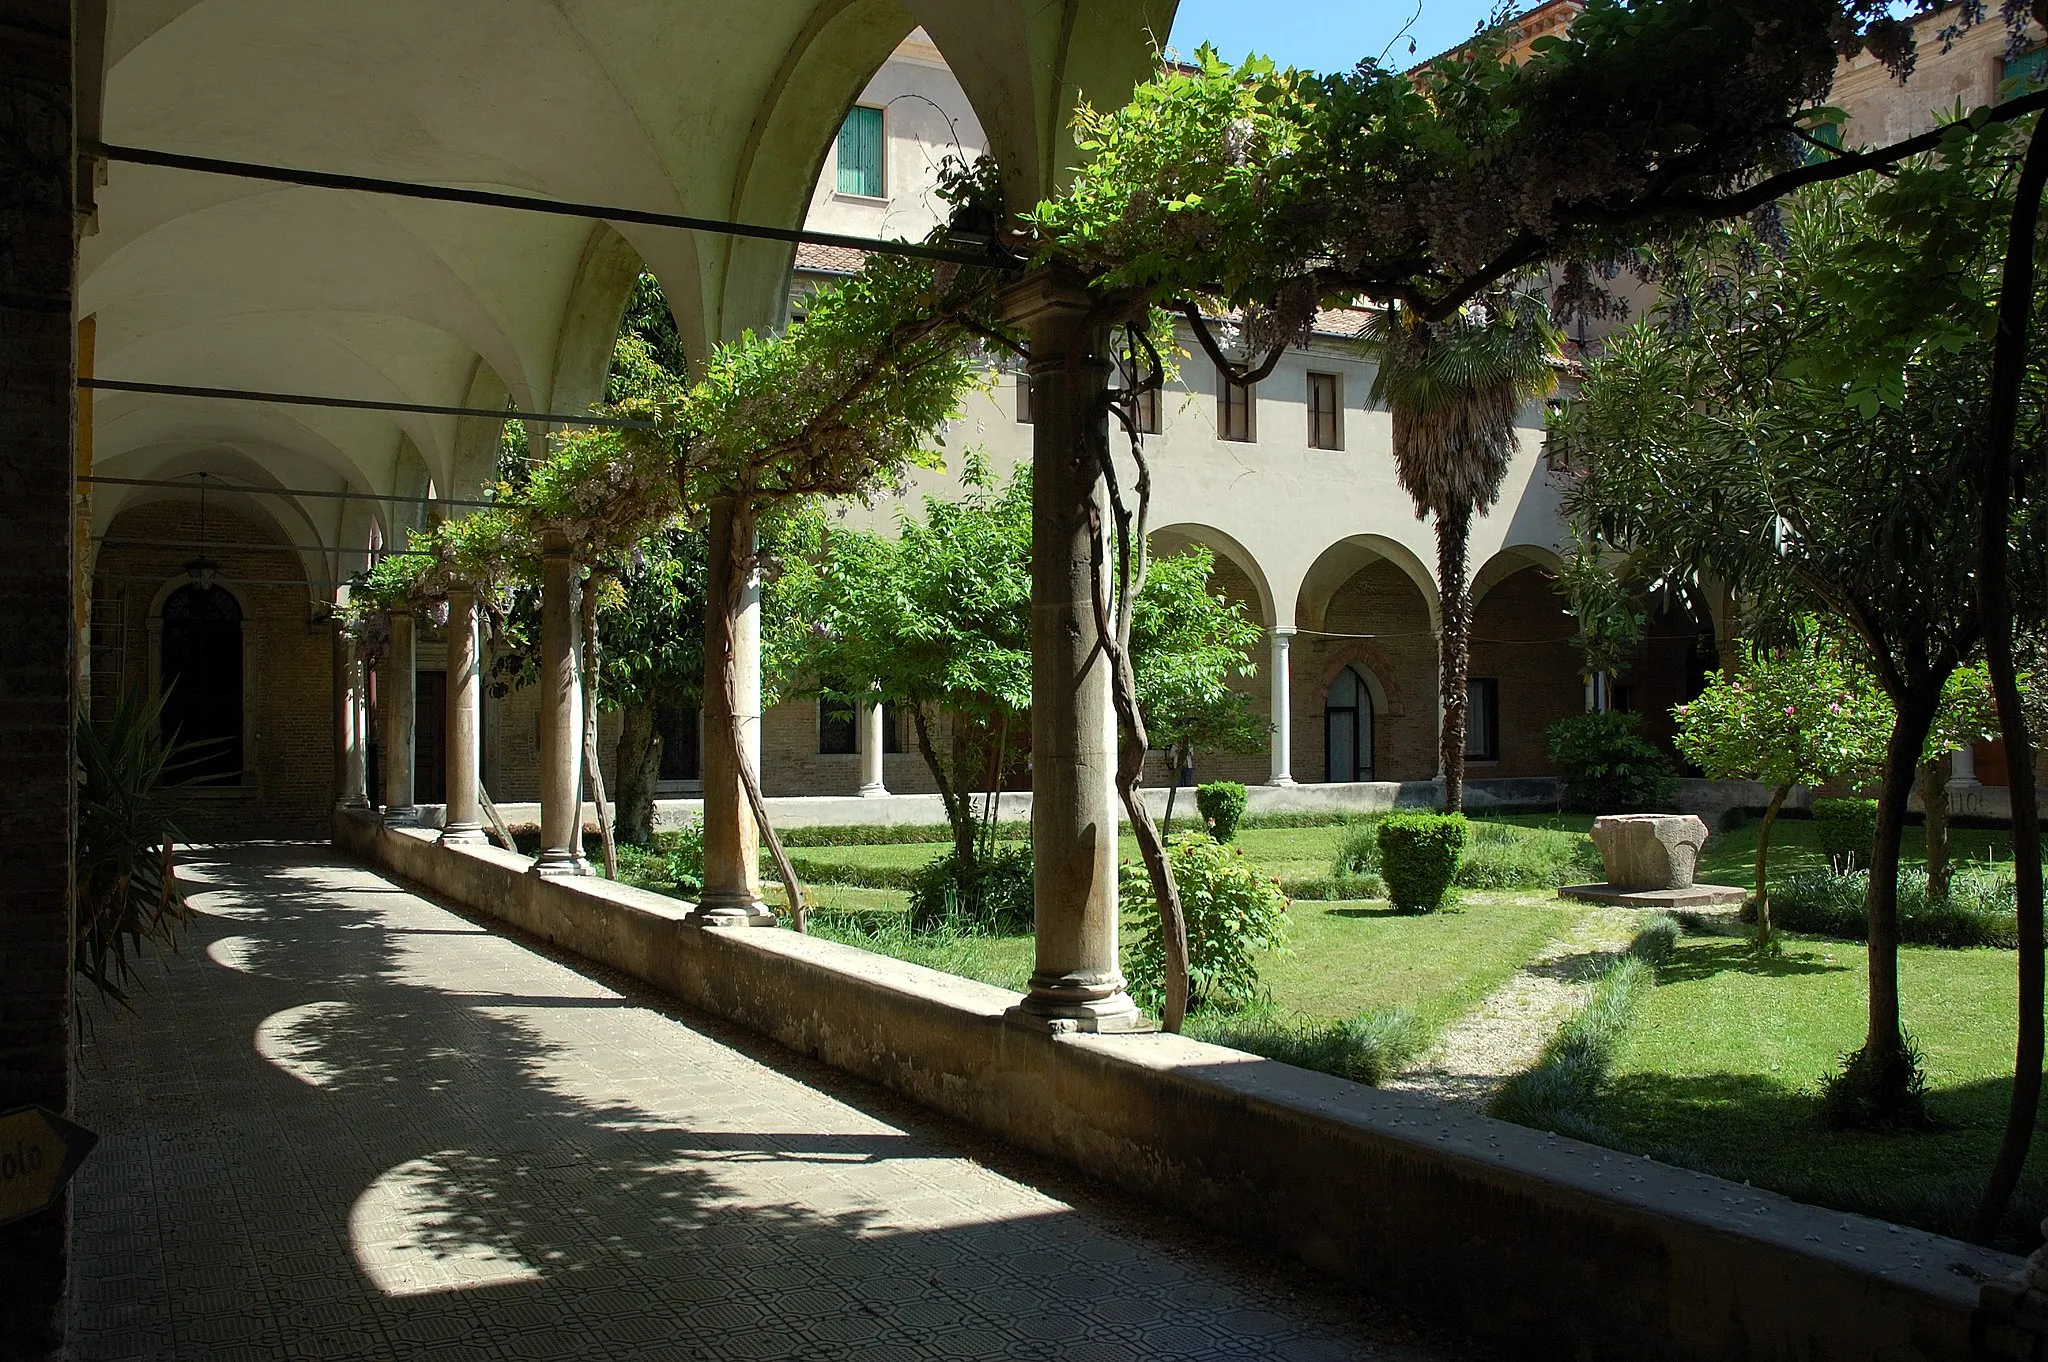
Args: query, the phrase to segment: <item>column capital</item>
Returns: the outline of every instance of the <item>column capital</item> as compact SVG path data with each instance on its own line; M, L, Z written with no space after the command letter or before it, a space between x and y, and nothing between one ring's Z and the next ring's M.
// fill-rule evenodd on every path
M1277 639L1290 639L1296 635L1298 627L1291 625L1273 625L1270 630L1271 634Z

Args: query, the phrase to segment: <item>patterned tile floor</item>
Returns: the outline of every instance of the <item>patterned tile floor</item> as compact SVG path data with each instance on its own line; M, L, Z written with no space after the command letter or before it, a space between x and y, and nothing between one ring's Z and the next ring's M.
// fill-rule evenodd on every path
M1308 1276L1244 1254L745 1035L622 992L315 847L258 846L207 853L191 868L198 917L179 956L149 980L133 1014L98 1011L84 1055L78 1118L103 1138L77 1181L73 1337L79 1359L725 1359L1451 1358L1475 1355Z

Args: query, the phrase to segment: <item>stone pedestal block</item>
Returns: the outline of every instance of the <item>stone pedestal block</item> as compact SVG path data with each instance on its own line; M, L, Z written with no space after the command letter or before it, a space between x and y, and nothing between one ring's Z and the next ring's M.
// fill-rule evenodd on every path
M1691 889L1699 854L1708 834L1705 823L1697 816L1672 814L1630 814L1597 817L1590 834L1602 855L1609 887L1627 892Z

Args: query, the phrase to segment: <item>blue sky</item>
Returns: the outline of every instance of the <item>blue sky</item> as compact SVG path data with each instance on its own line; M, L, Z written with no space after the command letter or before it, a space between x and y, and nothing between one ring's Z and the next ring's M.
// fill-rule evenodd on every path
M1205 41L1213 43L1225 58L1236 60L1256 50L1270 56L1279 64L1324 71L1346 69L1362 56L1378 56L1417 12L1417 0L1180 0L1169 44L1184 57ZM1408 34L1417 41L1417 54L1411 59L1404 36L1388 55L1388 63L1399 66L1450 48L1471 35L1494 8L1490 0L1420 0L1420 12Z

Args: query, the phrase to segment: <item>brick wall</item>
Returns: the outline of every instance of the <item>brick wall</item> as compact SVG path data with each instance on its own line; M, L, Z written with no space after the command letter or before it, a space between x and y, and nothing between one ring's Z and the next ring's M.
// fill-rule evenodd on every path
M1378 683L1385 705L1376 697L1374 724L1374 776L1381 781L1426 780L1436 775L1436 647L1426 602L1412 581L1394 564L1383 559L1360 570L1335 592L1325 613L1324 630L1335 635L1371 635L1364 638L1325 637L1303 632L1293 643L1292 691L1294 712L1292 765L1297 781L1321 781L1327 778L1324 709L1328 688L1343 666L1355 664Z
M1482 597L1475 612L1469 676L1498 680L1500 738L1498 762L1468 762L1468 780L1555 775L1548 753L1547 726L1584 709L1582 662L1571 642L1575 630L1550 577L1539 568L1527 567L1502 580Z
M314 593L326 597L327 587L308 589L302 557L289 549L208 548L206 555L220 564L219 581L243 603L245 745L243 782L240 787L195 790L187 830L195 837L317 835L325 830L335 797L333 625L315 617ZM144 695L160 677L160 628L153 627L152 608L165 587L186 582L182 564L200 553L196 548L123 542L133 540L197 540L200 528L197 502L158 501L124 511L110 523L94 566L96 641L92 659L95 712L103 714L117 688ZM210 495L205 519L208 545L277 543L279 536L267 523L235 513Z
M73 7L68 0L5 0L0 5L0 145L7 147L8 172L0 178L0 505L0 617L7 637L0 659L0 855L6 867L0 902L0 1111L35 1102L66 1113L70 1108L74 658L73 595L75 276L72 103ZM69 1216L67 1199L0 1229L0 1357L53 1357L61 1346Z

